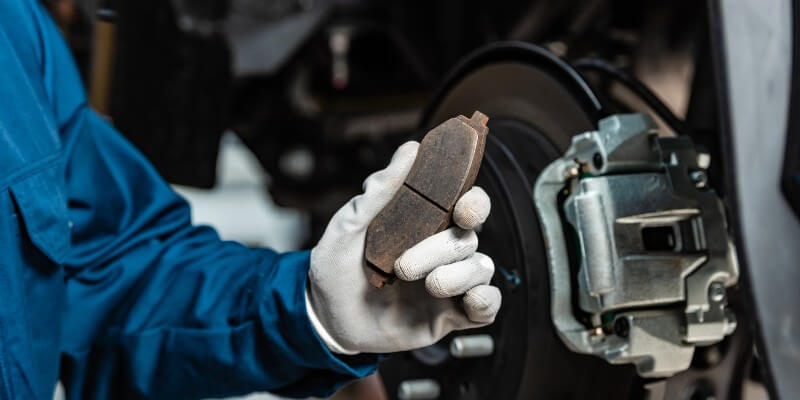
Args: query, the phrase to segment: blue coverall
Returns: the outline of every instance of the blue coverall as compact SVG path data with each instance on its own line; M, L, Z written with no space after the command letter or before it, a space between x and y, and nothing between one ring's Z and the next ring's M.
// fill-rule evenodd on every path
M68 398L181 398L218 397L265 390L292 396L325 395L347 380L374 372L378 355L334 356L316 335L308 319L304 301L309 252L279 254L267 249L250 249L236 243L221 241L211 228L191 225L189 205L170 189L144 157L113 128L88 107L80 79L65 43L43 6L37 0L0 0L0 399L51 399L57 379L64 383Z

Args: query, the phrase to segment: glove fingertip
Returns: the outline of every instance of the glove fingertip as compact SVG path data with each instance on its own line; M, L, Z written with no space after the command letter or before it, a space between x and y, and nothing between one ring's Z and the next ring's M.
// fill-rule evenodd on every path
M415 160L418 151L419 143L414 141L409 141L398 147L391 159L388 166L383 170L378 172L387 176L382 179L394 182L398 180L402 182L410 170Z
M365 227L391 200L402 185L413 165L418 151L419 143L410 141L402 145L396 150L389 163L384 169L374 172L365 179L362 185L363 193L351 199L347 206L351 209L350 214L354 216L352 219L357 227Z
M419 142L411 140L404 143L396 150L392 158L392 162L399 158L410 158L415 159L418 152Z
M483 223L485 220L471 210L461 210L455 209L453 215L453 219L456 225L461 228L466 230L470 230L474 229Z
M412 261L413 257L404 255L403 254L395 261L394 272L398 279L405 281L412 281L417 280L421 278L420 270L421 268Z
M481 285L471 289L466 293L463 300L465 312L470 320L474 322L487 324L493 322L498 312L502 302L502 296L498 288L490 285Z
M461 197L457 202L453 211L453 219L456 225L464 229L474 229L481 224L485 222L491 210L491 200L483 189L475 185Z
M442 298L451 297L452 295L448 293L441 281L440 274L432 273L426 276L425 285L427 292L432 296L438 298Z

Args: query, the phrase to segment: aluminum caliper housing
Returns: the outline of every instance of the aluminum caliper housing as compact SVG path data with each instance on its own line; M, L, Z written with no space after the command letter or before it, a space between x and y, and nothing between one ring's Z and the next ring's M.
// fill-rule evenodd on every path
M735 329L735 317L727 307L726 289L738 281L738 269L735 252L727 230L724 208L716 193L708 187L705 170L698 164L698 155L691 140L686 137L658 137L656 126L650 118L641 114L612 115L600 121L598 130L575 135L566 154L549 165L538 178L534 188L534 198L546 245L551 284L551 313L556 329L563 342L573 351L597 355L612 363L634 363L640 376L651 377L669 376L688 368L696 345L718 342Z

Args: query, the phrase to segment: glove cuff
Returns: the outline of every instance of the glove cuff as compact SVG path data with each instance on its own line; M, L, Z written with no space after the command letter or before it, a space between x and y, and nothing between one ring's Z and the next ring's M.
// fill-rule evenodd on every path
M354 355L360 353L357 351L351 351L346 349L337 342L323 326L316 314L310 300L309 293L310 288L307 287L305 291L305 303L309 319L315 331L331 352L346 355Z

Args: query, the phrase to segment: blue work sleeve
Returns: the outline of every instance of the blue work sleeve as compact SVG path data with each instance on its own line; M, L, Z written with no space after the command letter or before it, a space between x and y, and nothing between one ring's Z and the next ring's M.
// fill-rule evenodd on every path
M280 254L267 249L251 249L237 243L222 241L212 228L191 225L189 205L168 186L149 163L113 127L89 109L74 63L59 33L41 6L33 5L39 40L46 108L58 125L64 158L72 247L64 266L67 297L62 322L61 379L70 398L193 398L229 396L264 390L288 396L327 395L343 382L372 373L378 358L374 355L334 356L314 332L307 315L304 298L309 262L309 252Z
M69 136L67 178L70 217L73 224L71 255L66 263L67 307L64 322L64 344L62 379L71 398L116 398L125 393L140 397L173 399L229 396L257 391L268 391L293 396L328 395L339 383L374 372L375 356L338 358L330 352L313 331L305 309L304 295L309 259L309 252L278 254L268 249L251 249L234 242L221 241L211 228L191 226L189 206L162 181L145 159L106 123L86 108L81 108L67 127Z

